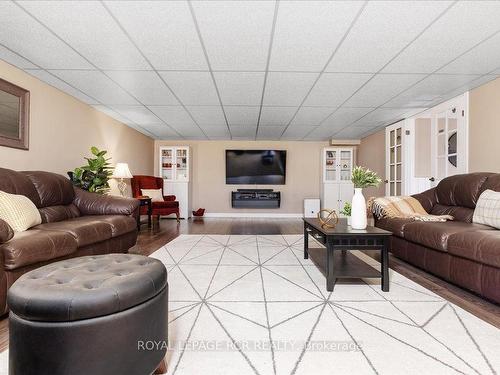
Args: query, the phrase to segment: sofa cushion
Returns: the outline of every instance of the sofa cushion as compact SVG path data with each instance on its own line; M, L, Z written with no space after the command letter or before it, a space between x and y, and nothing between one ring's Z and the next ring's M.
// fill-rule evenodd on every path
M414 220L409 218L382 218L377 220L376 226L382 229L384 229L393 233L393 235L404 238L404 229L407 224L415 222Z
M120 215L102 215L95 218L102 222L104 222L110 225L112 232L112 237L117 237L130 232L137 230L137 221L133 217Z
M16 232L21 232L26 230L41 223L42 221L39 211L33 202L27 197L23 195L10 194L0 190L0 218L9 224L12 229Z
M78 247L82 247L88 245L107 240L112 237L112 228L110 224L104 221L100 220L100 216L84 216L59 222L41 224L35 228L40 230L57 231L61 231L71 235L77 240Z
M65 220L75 218L80 216L80 212L77 207L73 203L68 205L61 205L45 207L40 209L39 210L42 219L42 223L56 222Z
M27 172L21 172L29 178L36 189L40 200L40 207L45 207L59 205L69 205L73 200L75 195L73 186L69 179L61 175L53 173L40 171L31 171Z
M434 215L450 215L454 217L454 221L459 221L469 223L471 224L474 211L473 209L465 207L457 206L447 206L440 204L436 204L432 209L430 213Z
M29 198L35 205L35 206L40 207L40 200L39 196L35 187L29 178L25 175L19 172L3 168L0 168L0 191L4 191L8 193L13 194L23 195Z
M16 233L14 237L9 241L0 245L0 250L3 254L4 260L4 268L8 270L13 270L25 266L51 260L74 253L77 249L77 242L74 237L67 233L59 231L40 230L36 229L30 229L30 230Z
M474 209L477 201L482 190L482 186L489 176L493 174L489 173L470 173L468 174L454 175L441 180L436 189L437 202L442 205L447 206L460 206Z
M484 264L500 268L500 230L477 230L479 231L457 233L453 235L451 235L448 241L448 252L451 254L475 261Z
M446 252L448 249L448 240L451 235L458 233L462 233L480 230L493 230L492 228L484 225L467 223L461 222L450 221L446 222L415 222L406 224L404 228L404 238L415 243L420 244L433 249Z

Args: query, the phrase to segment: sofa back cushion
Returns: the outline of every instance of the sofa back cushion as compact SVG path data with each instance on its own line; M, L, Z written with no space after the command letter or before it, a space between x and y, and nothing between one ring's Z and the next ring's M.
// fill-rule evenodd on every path
M12 194L23 195L29 198L35 205L35 206L40 207L40 199L37 191L35 187L29 178L24 174L19 172L4 168L0 168L0 191Z
M436 189L437 203L444 206L459 206L468 208L473 210L482 191L482 187L491 173L469 173L471 174L454 175L444 179L437 185Z
M72 203L75 195L73 185L69 179L61 175L49 172L35 171L31 171L27 172L21 172L29 178L37 191L40 201L39 208L62 205L68 205Z
M61 205L45 207L40 209L39 210L43 223L57 222L70 219L75 218L80 216L80 212L78 208L72 203L68 205Z
M496 173L489 176L488 177L484 184L483 184L481 189L481 193L485 191L486 190L492 190L498 192L500 192L500 173Z
M436 215L450 215L454 217L454 221L459 221L469 223L471 223L474 212L475 210L467 207L457 206L447 206L445 205L437 204L432 207L431 214Z

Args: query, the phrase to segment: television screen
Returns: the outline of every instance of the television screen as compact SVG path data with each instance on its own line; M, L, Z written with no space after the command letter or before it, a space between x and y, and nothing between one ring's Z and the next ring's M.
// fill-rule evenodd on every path
M286 151L282 150L226 150L226 184L249 184L272 185L280 185L285 184L286 168Z

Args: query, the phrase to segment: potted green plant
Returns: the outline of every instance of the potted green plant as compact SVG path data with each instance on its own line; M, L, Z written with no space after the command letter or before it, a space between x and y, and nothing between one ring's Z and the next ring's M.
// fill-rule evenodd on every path
M339 213L347 217L347 222L350 227L351 225L351 203L349 202L345 202L343 209Z
M85 158L87 161L87 165L75 168L72 172L67 172L71 180L74 185L88 191L103 194L107 193L110 189L109 180L113 172L113 168L109 162L110 158L104 158L108 151L100 150L96 147L91 147L90 151L94 157Z
M362 188L372 187L376 187L382 182L381 178L372 170L359 166L357 166L353 169L351 181L353 182L355 192L352 200L351 217L351 225L353 229L365 229L367 225L366 200L362 193Z

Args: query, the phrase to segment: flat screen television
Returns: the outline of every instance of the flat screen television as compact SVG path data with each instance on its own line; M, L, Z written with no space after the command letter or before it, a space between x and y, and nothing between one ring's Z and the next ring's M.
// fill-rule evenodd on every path
M226 150L226 184L248 184L271 185L281 185L285 184L286 172L286 150Z

